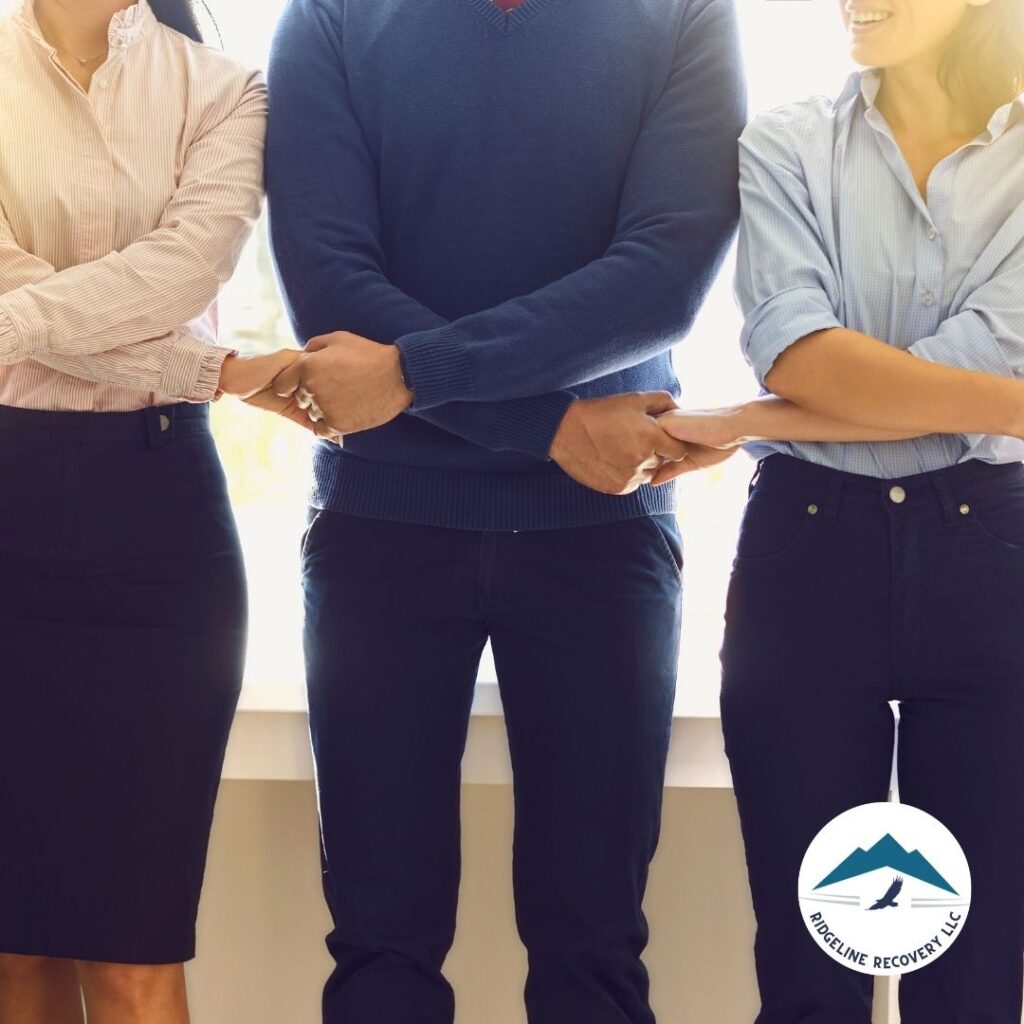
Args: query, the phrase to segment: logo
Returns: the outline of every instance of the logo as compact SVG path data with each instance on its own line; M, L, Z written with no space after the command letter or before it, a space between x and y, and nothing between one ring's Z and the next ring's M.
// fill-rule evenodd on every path
M970 905L971 881L968 863L956 838L940 821L918 808L902 803L868 803L847 810L829 821L812 841L803 858L798 881L798 896L803 920L815 942L834 960L862 974L885 975L908 973L926 966L948 949L963 929Z

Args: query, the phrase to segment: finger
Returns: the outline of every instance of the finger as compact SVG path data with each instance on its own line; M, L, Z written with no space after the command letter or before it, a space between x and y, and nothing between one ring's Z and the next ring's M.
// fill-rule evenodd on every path
M274 378L272 385L275 394L282 398L291 398L302 385L303 379L303 363L300 359L293 362Z
M665 463L661 468L654 476L651 482L654 486L659 486L669 482L686 473L691 472L697 468L688 457L678 461Z
M658 415L656 420L659 427L669 435L679 440L686 440L687 425L691 423L684 411L679 409L673 409Z
M642 392L638 397L645 412L651 415L657 415L679 407L673 397L668 391Z
M320 351L330 346L331 339L331 335L323 335L311 338L305 347L305 351L310 353Z
M662 430L655 442L655 452L664 458L673 461L677 461L686 457L688 449L687 443Z

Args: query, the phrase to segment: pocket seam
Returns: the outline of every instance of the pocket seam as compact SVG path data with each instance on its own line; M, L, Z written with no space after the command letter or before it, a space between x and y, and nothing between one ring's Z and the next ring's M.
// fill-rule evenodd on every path
M300 546L300 562L306 559L313 531L314 528L321 519L325 511L323 508L317 510L313 518L309 523L303 533L302 542Z
M651 515L640 517L644 520L649 523L650 527L657 535L657 540L663 555L667 559L669 564L677 579L681 580L683 570L677 561L676 557L659 525Z
M982 520L972 508L966 519L976 533L1005 551L1017 554L1024 554L1024 545L1018 545L1003 539L986 526Z
M782 549L768 554L758 555L740 555L737 537L737 546L733 561L735 565L749 565L768 562L783 558L793 550L806 534L812 514L805 508L799 525L794 535Z

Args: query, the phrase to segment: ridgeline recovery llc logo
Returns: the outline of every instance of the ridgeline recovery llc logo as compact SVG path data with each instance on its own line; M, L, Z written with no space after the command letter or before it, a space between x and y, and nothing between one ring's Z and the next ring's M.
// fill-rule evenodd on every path
M802 917L815 942L833 959L862 974L887 975L907 973L924 967L947 950L963 929L970 903L971 883L969 867L958 841L941 822L920 809L901 803L868 803L847 810L826 824L808 847L799 872L798 893Z

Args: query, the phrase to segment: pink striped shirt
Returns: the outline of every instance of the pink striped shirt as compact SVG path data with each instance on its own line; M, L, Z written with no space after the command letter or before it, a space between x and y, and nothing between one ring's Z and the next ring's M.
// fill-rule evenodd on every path
M0 19L0 336L0 404L51 410L124 411L181 400L200 402L213 398L227 349L217 345L216 296L231 274L261 211L267 102L263 78L213 48L198 44L160 23L145 0L114 15L108 31L109 53L85 92L62 67L35 20L33 0L22 0L20 11Z

